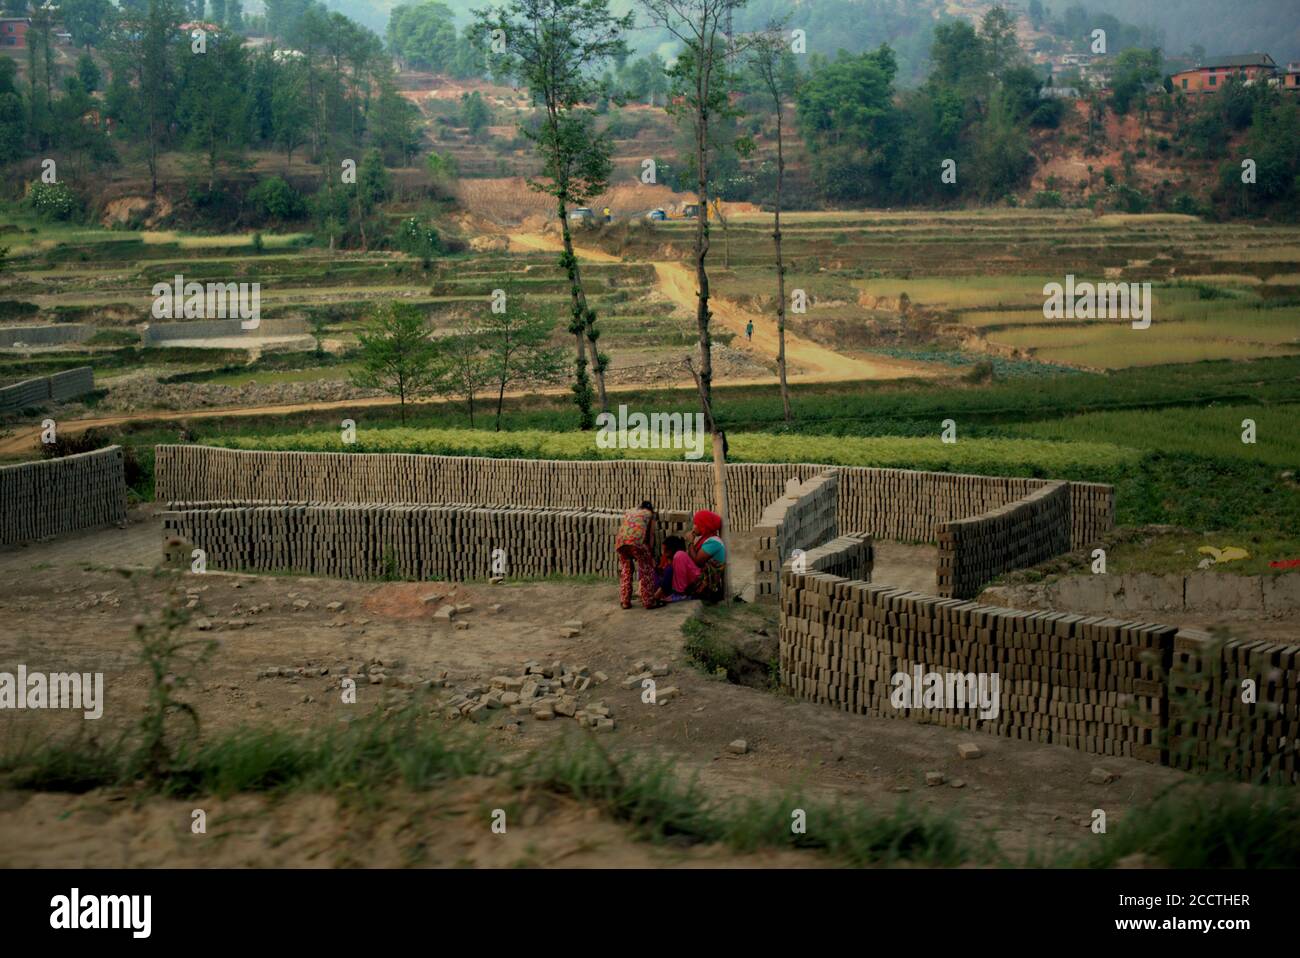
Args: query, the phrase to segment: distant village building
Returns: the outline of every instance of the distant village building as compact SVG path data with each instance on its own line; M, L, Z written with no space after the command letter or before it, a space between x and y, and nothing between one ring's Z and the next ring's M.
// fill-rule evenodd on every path
M1249 84L1259 82L1271 83L1278 72L1278 65L1266 52L1219 57L1208 63L1173 74L1172 83L1175 90L1193 96L1215 93L1234 76Z
M0 18L0 46L25 49L27 45L26 35L31 22L29 18Z
M1281 73L1274 78L1274 84L1284 90L1292 92L1300 92L1300 61L1297 61L1289 63L1285 73Z
M1048 99L1079 99L1081 94L1078 88L1071 86L1045 86L1040 89L1040 97Z

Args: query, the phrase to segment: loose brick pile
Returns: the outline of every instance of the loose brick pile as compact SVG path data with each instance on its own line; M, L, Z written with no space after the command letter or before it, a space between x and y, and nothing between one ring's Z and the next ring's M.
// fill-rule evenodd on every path
M190 548L203 549L209 569L290 572L349 579L376 579L391 573L402 579L487 579L496 574L493 551L505 550L505 574L513 578L570 575L614 575L618 571L613 543L622 512L442 504L273 503L218 501L174 504L163 514L164 550L172 558L187 556ZM666 512L659 515L659 537L685 533L690 521L686 513Z
M248 501L384 502L471 502L559 508L624 509L648 498L661 509L691 511L714 501L711 463L626 460L588 461L530 460L395 454L266 452L195 446L159 445L156 451L157 497L162 500L238 499ZM940 524L977 515L1006 505L1050 484L1047 480L974 476L863 467L835 467L839 473L838 528L868 532L879 538L933 542ZM770 504L783 496L790 477L804 482L833 467L815 464L731 463L726 470L732 533L752 530ZM1101 485L1070 482L1072 548L1094 541L1113 526L1113 488Z
M0 410L18 410L33 406L39 406L52 401L57 402L67 401L94 390L93 367L86 366L64 371L48 376L26 380L0 389Z
M791 479L786 496L767 506L754 529L757 538L754 572L755 600L760 603L775 604L778 598L781 566L796 549L806 551L835 537L837 532L838 488L839 471L832 469L801 483Z
M977 516L944 524L939 527L937 577L939 596L973 599L992 579L1005 572L1033 565L1070 550L1070 489L1066 482L1055 482L1029 493L1020 499Z
M97 451L53 459L0 467L0 544L34 540L70 531L91 528L123 520L126 515L127 499L122 447L112 446Z
M1190 770L1220 769L1246 779L1267 779L1291 783L1299 781L1295 743L1300 736L1300 646L1249 640L1217 640L1205 632L1182 629L1174 639L1170 677L1168 764ZM1247 680L1254 682L1253 702L1243 701Z

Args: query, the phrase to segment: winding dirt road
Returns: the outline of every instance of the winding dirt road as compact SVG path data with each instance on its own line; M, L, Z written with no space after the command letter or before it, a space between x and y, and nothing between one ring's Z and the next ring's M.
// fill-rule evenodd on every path
M942 376L944 370L929 364L877 357L866 359L847 356L799 336L787 329L785 339L789 382L833 382ZM714 321L735 335L731 345L754 356L764 363L775 363L779 349L778 333L772 316L749 311L737 304L714 295L709 298ZM693 315L697 308L697 287L694 272L685 264L674 261L653 262L660 291L670 300ZM561 252L562 239L552 234L512 233L509 237L510 246L540 251ZM588 262L621 263L623 259L600 250L574 246L579 258ZM745 336L745 329L750 319L755 323L752 341ZM719 384L741 384L730 379L719 380ZM754 379L743 383L764 383L770 380Z

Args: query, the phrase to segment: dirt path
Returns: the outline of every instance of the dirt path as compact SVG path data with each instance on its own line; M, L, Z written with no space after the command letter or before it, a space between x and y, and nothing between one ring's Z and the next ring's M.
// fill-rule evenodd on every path
M940 376L943 372L932 365L882 358L860 359L846 356L803 338L787 330L785 340L790 382L828 382ZM765 363L775 363L778 353L778 334L771 317L750 312L732 302L713 296L710 301L714 318L734 335L732 346L752 354ZM697 287L694 273L684 264L677 262L653 262L659 288L669 300L693 314L697 308ZM528 249L560 252L563 247L560 238L551 234L509 233L509 245ZM600 250L574 247L579 258L590 262L621 263L623 259ZM750 320L755 321L752 341L745 336L745 327ZM771 380L756 380L765 383Z
M788 380L796 382L827 382L890 379L940 375L941 371L930 365L882 358L859 359L843 355L805 339L788 330L785 335L786 357L789 365ZM735 335L732 346L760 356L764 362L775 363L779 350L778 332L771 317L747 311L738 305L716 296L710 296L710 305L714 318ZM654 262L661 291L674 302L693 313L697 307L697 286L694 273L684 264L675 262ZM751 320L755 323L752 341L745 336L746 325Z

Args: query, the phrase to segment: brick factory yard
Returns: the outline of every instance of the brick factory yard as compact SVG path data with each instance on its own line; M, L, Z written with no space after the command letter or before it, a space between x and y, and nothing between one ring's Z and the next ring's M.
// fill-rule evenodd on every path
M686 661L680 625L694 610L686 604L650 612L618 609L615 584L566 581L500 584L382 583L215 574L123 578L114 567L150 568L159 558L160 523L150 510L133 513L129 525L0 551L2 637L0 669L104 671L107 701L103 720L90 724L69 713L10 712L4 734L14 737L82 731L105 737L138 717L148 682L131 649L131 621L156 609L169 590L198 592L190 630L221 642L197 686L186 693L209 732L247 724L301 728L345 721L374 705L429 696L430 722L448 722L436 701L501 674L520 675L524 661L563 662L609 675L581 698L609 705L618 727L598 740L610 749L665 754L712 795L740 797L770 790L850 800L888 811L901 801L954 814L963 829L989 834L1009 857L1089 841L1088 815L1099 806L1115 821L1185 775L1171 768L1052 746L851 714L713 678ZM634 842L628 831L560 798L535 795L509 842L493 842L484 808L493 807L495 780L470 778L430 793L385 795L382 811L340 804L340 797L296 793L279 800L258 795L185 802L100 790L81 795L0 792L0 865L332 865L561 863L601 865L797 863L794 852L747 857L711 847L676 850ZM592 734L563 716L546 723L524 715L517 731L492 728L510 715L502 708L483 724L492 743L508 753L533 749L558 737ZM622 682L638 660L667 664L680 696L661 706L646 705ZM381 685L358 679L358 706L341 704L338 675L379 661L388 675ZM225 836L220 843L189 843L189 809L198 804L209 811L209 833ZM460 630L432 617L445 600L473 606ZM958 744L976 742L984 756L972 761L959 758ZM1089 781L1098 765L1119 777L1107 785ZM303 676L260 678L270 668L305 671ZM575 618L584 624L576 636L563 637L562 624ZM60 820L58 845L38 825ZM927 771L945 775L943 786L926 787ZM746 740L747 754L729 754L728 742ZM444 676L450 688L418 688ZM213 628L196 632L199 617Z

